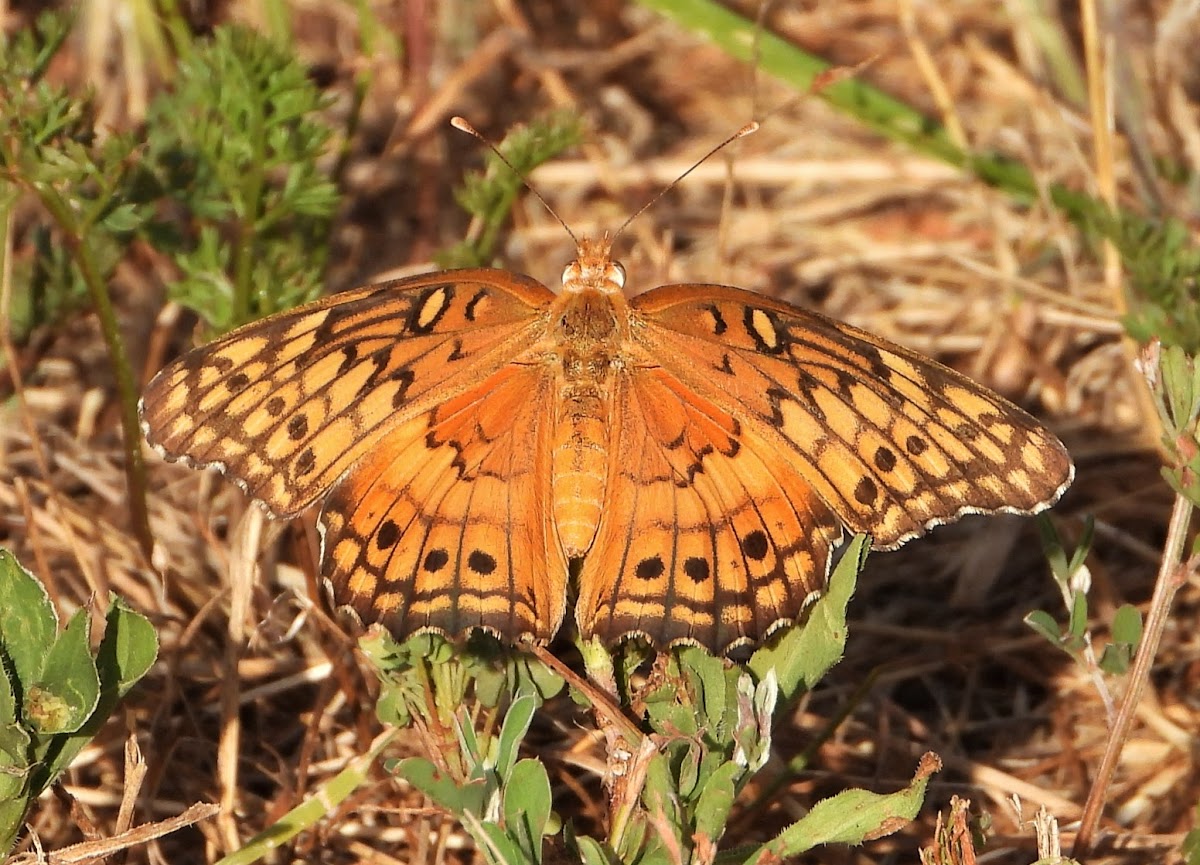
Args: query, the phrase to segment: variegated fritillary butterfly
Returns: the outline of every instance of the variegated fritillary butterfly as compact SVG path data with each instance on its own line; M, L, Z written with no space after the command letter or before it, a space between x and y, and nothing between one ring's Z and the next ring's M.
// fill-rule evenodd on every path
M180 358L148 384L141 407L146 438L163 454L201 467L216 466L277 517L292 517L322 499L322 567L333 603L365 622L383 622L399 639L426 629L456 635L479 627L507 639L548 640L563 623L571 564L578 566L576 617L581 632L610 642L637 633L660 645L691 641L721 652L760 639L795 618L824 588L832 552L846 529L871 534L875 549L889 549L967 513L1037 513L1056 501L1074 476L1065 447L1028 414L958 373L892 343L811 312L737 288L713 285L667 285L626 300L624 269L611 258L608 235L581 243L558 295L528 277L493 268L449 271L363 287L243 327Z

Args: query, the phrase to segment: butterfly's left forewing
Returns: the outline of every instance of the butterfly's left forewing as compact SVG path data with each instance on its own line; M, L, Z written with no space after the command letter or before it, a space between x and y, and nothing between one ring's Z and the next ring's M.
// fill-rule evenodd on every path
M141 412L147 440L164 455L199 467L216 466L277 516L293 516L322 496L345 471L368 453L391 428L474 385L497 371L539 334L554 293L536 281L503 271L482 269L438 273L364 287L244 326L183 356L156 376L144 391Z
M1063 445L1030 415L960 374L904 348L819 315L742 290L722 286L678 285L662 287L634 298L631 304L639 320L636 338L653 360L698 394L746 424L776 456L775 463L802 477L851 530L871 534L876 548L892 548L934 526L973 512L1035 513L1055 502L1073 478L1073 466Z

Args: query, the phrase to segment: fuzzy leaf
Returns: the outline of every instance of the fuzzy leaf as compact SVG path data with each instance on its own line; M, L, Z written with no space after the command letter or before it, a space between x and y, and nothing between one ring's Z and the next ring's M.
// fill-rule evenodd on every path
M466 813L477 815L482 814L488 792L487 786L483 780L473 780L461 785L442 773L430 760L414 757L402 760L395 767L396 772L428 796L435 802L453 813L460 816Z
M842 656L847 635L846 609L869 550L869 536L858 535L848 543L841 559L832 573L827 591L813 606L806 622L799 626L788 629L778 640L761 648L752 656L748 666L758 679L762 680L770 669L775 668L781 698L788 701L802 691L809 691Z
M549 779L544 766L536 760L524 759L515 764L504 787L504 801L503 805L505 826L508 835L514 839L528 859L535 862L541 862L542 840L551 812L552 795Z
M58 622L58 617L41 582L19 564L10 552L0 549L0 596L6 600L0 606L0 654L7 658L15 677L14 688L18 697L40 677L50 649L54 643Z
M797 855L820 845L835 843L854 845L893 833L914 819L922 803L930 776L941 768L940 760L930 753L923 758L913 782L906 788L891 794L879 794L863 790L849 790L818 802L805 817L788 827L773 840L761 846L747 861L755 863L769 863Z

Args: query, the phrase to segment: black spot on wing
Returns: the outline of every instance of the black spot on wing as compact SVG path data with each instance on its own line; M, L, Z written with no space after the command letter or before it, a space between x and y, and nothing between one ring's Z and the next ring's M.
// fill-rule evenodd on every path
M663 574L665 570L664 564L660 556L656 555L641 560L637 565L635 569L635 576L640 579L647 580L655 579Z
M399 526L392 519L386 519L380 526L376 535L376 545L381 550L391 549L397 543L401 535Z
M683 569L685 574L696 583L702 583L710 578L711 570L710 565L708 561L701 557L690 557L684 563Z
M764 532L756 529L748 534L742 541L742 549L746 556L756 561L761 561L765 559L769 551L769 542Z
M481 550L473 550L468 557L468 566L473 572L484 576L489 575L495 571L497 566L497 561L493 556Z
M353 343L349 343L339 348L342 358L337 371L337 376L345 375L355 365L358 360L358 349Z
M449 556L447 551L439 548L431 550L427 553L422 563L422 567L426 572L435 573L444 568L449 562Z
M300 454L296 461L295 470L297 478L301 478L312 472L316 465L316 456L311 446Z
M875 503L879 496L879 491L877 486L871 478L864 477L860 479L855 488L854 495L856 501L865 506L869 506Z
M307 435L309 427L307 416L300 414L294 416L288 421L287 428L287 432L290 439L294 441L298 441L302 439Z
M864 343L858 346L858 351L866 362L873 376L883 382L889 382L893 373L892 368L885 362L879 349L872 345Z

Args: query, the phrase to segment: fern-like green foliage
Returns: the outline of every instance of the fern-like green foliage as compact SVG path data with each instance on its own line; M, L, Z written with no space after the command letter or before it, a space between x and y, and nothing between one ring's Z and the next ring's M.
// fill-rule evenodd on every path
M171 287L172 298L196 311L215 332L312 300L320 291L327 255L330 220L337 204L336 190L319 165L333 132L317 116L326 104L293 55L249 28L219 27L209 42L200 45L181 62L174 90L159 97L151 106L148 122L149 152L164 188L186 216L176 248L176 261L184 277Z
M511 131L498 148L511 165L506 165L495 153L489 152L487 168L483 171L469 173L456 193L456 199L465 210L482 222L482 230L477 235L454 246L438 257L437 262L441 267L476 267L491 263L501 230L525 182L524 178L538 166L579 142L582 130L578 116L565 112L557 112Z
M68 15L46 13L32 27L0 40L0 211L5 212L23 202L37 201L36 218L23 221L13 245L30 247L36 253L13 262L12 335L19 343L34 327L53 324L87 305L86 281L81 268L91 269L94 280L103 283L119 260L126 246L153 215L150 204L159 193L153 179L134 155L137 145L128 135L97 134L93 100L44 81L44 72L69 34L72 20Z

